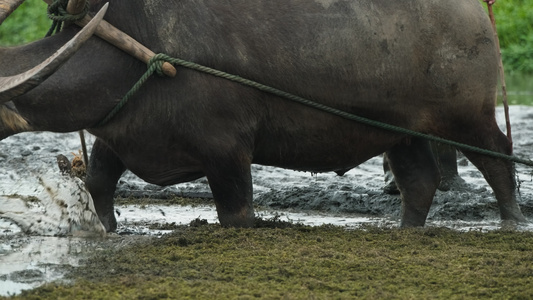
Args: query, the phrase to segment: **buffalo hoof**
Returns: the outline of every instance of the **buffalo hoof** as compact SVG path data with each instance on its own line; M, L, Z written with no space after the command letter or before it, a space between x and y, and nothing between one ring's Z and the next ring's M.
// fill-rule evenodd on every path
M255 217L254 215L245 217L233 215L222 215L222 217L219 213L219 220L220 224L224 227L248 228L250 228L254 227Z
M117 222L113 212L111 212L103 216L99 215L99 218L105 229L107 233L111 232L115 232L117 228Z
M438 190L442 191L446 191L453 190L460 191L466 189L468 185L467 184L465 180L463 179L458 175L454 175L452 176L445 176L442 178L438 188Z

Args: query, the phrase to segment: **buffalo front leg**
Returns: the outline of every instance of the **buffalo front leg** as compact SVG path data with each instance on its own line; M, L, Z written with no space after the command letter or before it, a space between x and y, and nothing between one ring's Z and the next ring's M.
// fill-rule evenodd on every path
M92 149L87 172L86 185L93 199L97 215L104 226L107 232L112 232L116 230L117 224L114 212L114 195L117 183L125 169L125 167L119 158L109 148L102 140L96 139Z
M205 172L207 178L215 201L218 217L221 225L227 227L252 227L254 224L254 216L252 188L251 165L249 161L242 162L233 159L227 164L217 164Z
M390 167L401 195L402 203L401 226L404 227L424 226L432 201L440 181L440 177L438 168L430 148L429 141L413 138L395 146L386 153Z

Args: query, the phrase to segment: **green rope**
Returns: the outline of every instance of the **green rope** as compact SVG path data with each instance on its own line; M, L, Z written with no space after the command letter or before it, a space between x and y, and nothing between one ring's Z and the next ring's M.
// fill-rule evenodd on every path
M159 74L163 74L161 68L163 61L158 61L161 63L154 63L153 64L151 60L148 64L149 65L148 69L130 90L126 94L121 100L106 117L95 126L96 127L102 126L110 121L126 104L129 100L141 87L149 78L155 71Z
M83 19L89 10L89 2L87 1L85 2L85 6L82 12L78 14L74 15L69 14L67 11L68 0L55 0L52 4L48 6L47 10L49 18L53 21L51 27L47 33L45 37L51 36L52 34L60 32L63 24L63 22L75 22Z
M118 113L119 110L126 104L129 99L152 74L157 71L162 76L161 65L166 62L219 77L272 94L277 96L333 114L352 121L398 133L450 145L462 150L473 152L522 164L529 166L533 166L533 161L519 158L514 156L488 150L434 136L369 119L362 117L324 105L266 85L234 75L191 62L176 58L173 58L165 54L156 54L148 63L148 70L112 111L96 126L102 126Z

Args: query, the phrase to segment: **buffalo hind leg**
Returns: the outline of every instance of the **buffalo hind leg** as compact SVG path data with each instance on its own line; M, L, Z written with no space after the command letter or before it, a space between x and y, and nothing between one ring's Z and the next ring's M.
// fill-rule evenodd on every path
M434 196L440 181L440 177L438 168L428 141L416 138L413 138L391 148L386 154L388 159L390 168L395 178L396 183L401 194L402 203L401 226L406 227L424 226Z
M215 202L218 216L221 225L227 227L253 227L254 223L254 216L251 169L251 163L248 159L242 162L238 159L232 160L229 163L220 165L222 160L205 171Z
M114 212L114 195L118 181L125 170L125 167L121 161L105 143L97 138L92 148L86 180L86 186L90 193L93 199L96 211L107 232L112 232L116 230L117 224Z
M477 167L493 190L498 203L499 208L502 221L510 221L514 223L524 223L527 222L518 205L517 200L515 173L514 163L509 161L488 156L472 152L462 151L465 156ZM476 139L470 139L477 142L476 146L485 149L509 155L512 154L512 145L504 134L497 128L495 124L492 127L492 131L487 129L491 127L484 123L484 126L488 131L481 133L476 131L475 136L482 136L484 140Z

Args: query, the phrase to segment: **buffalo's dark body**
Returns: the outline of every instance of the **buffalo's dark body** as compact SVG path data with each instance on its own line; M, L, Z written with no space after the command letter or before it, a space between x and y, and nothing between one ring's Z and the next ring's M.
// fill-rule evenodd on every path
M497 55L490 24L477 0L360 1L322 0L225 1L211 0L112 0L105 19L153 50L202 64L263 83L365 117L505 153L511 153L511 145L495 124L494 111L497 80ZM73 131L85 128L98 137L92 152L87 183L99 215L108 231L117 227L113 213L113 195L117 181L126 168L153 184L170 185L206 176L211 187L221 223L225 225L249 226L253 223L251 163L315 172L325 172L351 168L380 153L387 153L403 198L402 225L423 225L439 180L439 174L426 142L353 122L200 72L179 68L176 78L151 78L109 124L94 128L145 71L147 66L94 36L61 69L35 89L13 100L20 115L30 122L30 130ZM524 221L516 202L512 164L472 153L464 153L483 173L494 190L504 220ZM79 30L75 27L68 27L58 35L23 47L7 51L0 59L4 74L19 72L42 61ZM19 132L3 127L3 137Z

